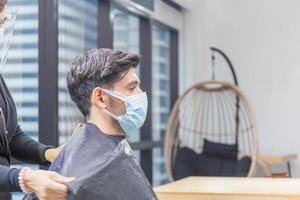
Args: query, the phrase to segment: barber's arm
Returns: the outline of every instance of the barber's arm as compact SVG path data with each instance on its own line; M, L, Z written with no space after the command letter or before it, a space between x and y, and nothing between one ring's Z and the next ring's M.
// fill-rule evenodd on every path
M20 171L19 169L11 168L10 168L6 166L0 165L0 192L20 192L21 190L19 186L18 180L18 176Z
M21 169L23 170L12 168L7 167L0 164L0 192L31 192L35 193L40 200L64 200L67 195L68 191L66 184L73 182L76 179L64 177L54 172L39 170ZM22 188L20 182L20 177L23 182Z
M56 149L52 146L44 145L40 143L37 142L30 137L25 134L24 133L20 127L19 125L9 145L13 157L21 161L29 163L34 163L39 164L46 165L53 161L59 153L61 149L62 148L56 148Z
M34 192L40 200L64 200L68 192L67 184L72 182L76 179L62 176L55 172L40 170L23 169L22 171L15 169L5 168L6 170L2 175L8 177L3 182L6 187L2 187L1 180L2 174L0 173L0 188L7 188L11 191L20 191L21 189L24 193L24 188L28 192ZM42 164L47 164L54 159L59 152L61 147L55 149L51 146L44 145L37 142L28 136L27 137L21 129L19 125L15 134L10 143L10 149L13 157L21 161ZM21 176L24 183L22 189L19 184L19 179Z

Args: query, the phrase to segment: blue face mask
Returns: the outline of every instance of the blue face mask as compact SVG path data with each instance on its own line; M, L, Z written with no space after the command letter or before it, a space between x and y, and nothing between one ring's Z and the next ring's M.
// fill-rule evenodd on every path
M118 116L117 116L110 112L105 109L104 111L107 113L119 123L125 133L128 134L139 129L144 123L146 118L147 113L148 103L147 96L145 92L129 96L125 96L110 90L103 89L103 91L112 96L125 102L125 110L126 110L125 114Z

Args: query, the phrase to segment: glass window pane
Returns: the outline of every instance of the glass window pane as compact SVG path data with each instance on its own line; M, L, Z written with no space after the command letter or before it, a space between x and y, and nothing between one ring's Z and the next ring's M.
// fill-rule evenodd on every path
M1 72L14 99L17 107L18 119L24 132L32 137L36 140L38 140L38 5L36 0L28 0L24 5L20 5L21 2L17 0L10 0L9 7L10 12L19 9L15 25L14 33L11 39L10 51L9 51L6 64ZM23 54L25 50L27 54Z
M166 28L157 25L153 25L152 28L152 93L152 130L153 128L152 139L155 140L163 140L164 138L169 116L170 110L170 49L170 31ZM153 151L153 184L154 186L162 184L166 182L167 180L163 159L163 148L155 148Z
M77 56L83 53L85 50L97 47L97 0L76 1L70 0L60 0L58 10L59 16L58 20L59 32L59 48L58 52L59 58L59 64L58 68L59 74L58 80L59 90L59 144L65 143L78 123L83 121L83 117L76 105L71 101L66 84L66 76L68 69L68 63Z
M10 48L7 59L7 63L1 71L7 85L16 104L18 116L18 121L20 124L23 131L34 139L38 141L38 1L34 0L21 1L19 0L9 0L9 12L13 12L18 9L18 13L15 25L14 33L11 39ZM23 198L22 193L13 193L13 199L19 200ZM27 164L25 165L31 168L38 168L38 165L31 165ZM24 167L24 165L12 165L17 168Z
M111 12L111 16L113 27L113 48L115 49L119 49L128 52L135 53L139 54L139 19L137 16L133 15L126 11L113 7L112 6ZM140 141L140 131L136 131L127 135L127 138L129 142L136 142ZM140 150L135 150L135 155L138 160L140 160ZM136 72L139 76L139 68L137 68Z
M126 11L121 10L116 8L112 8L111 12L111 16L113 25L113 46L115 49L119 49L128 52L135 53L139 53L139 19L137 16L133 15Z
M137 16L133 15L126 11L121 10L116 8L112 8L111 12L111 16L113 24L113 46L115 49L119 49L128 52L135 53L139 54L139 19ZM140 141L140 133L141 132L137 131L136 132L129 134L128 134L127 138L129 142L136 142ZM137 74L139 74L139 70L137 68Z
M154 187L159 185L166 184L168 181L168 179L164 163L164 153L163 148L155 148L152 150L153 156L153 185Z

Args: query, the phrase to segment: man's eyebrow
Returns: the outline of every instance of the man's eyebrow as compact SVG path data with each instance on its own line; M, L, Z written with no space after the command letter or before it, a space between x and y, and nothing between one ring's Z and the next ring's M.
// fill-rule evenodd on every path
M140 81L136 80L134 81L133 81L127 84L127 88L128 87L134 86L140 84Z

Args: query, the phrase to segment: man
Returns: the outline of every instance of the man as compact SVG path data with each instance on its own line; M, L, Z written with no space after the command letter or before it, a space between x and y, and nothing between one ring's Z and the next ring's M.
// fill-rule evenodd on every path
M122 200L126 199L131 200L157 200L151 186L140 167L125 137L132 132L138 130L143 124L145 120L147 111L147 98L146 93L141 91L140 86L140 81L135 71L135 69L139 62L139 56L135 54L126 53L119 50L103 49L93 49L76 58L71 64L67 77L67 84L71 98L76 104L86 119L85 123L79 127L50 168L56 171L63 175L76 177L77 181L68 185L71 193L67 199L83 200Z
M61 176L54 172L42 171L43 170L18 169L10 168L11 156L21 161L46 165L54 160L60 151L60 148L54 149L53 147L44 145L37 142L26 135L24 133L19 125L18 126L16 107L14 102L1 74L0 75L0 200L10 200L11 198L10 192L34 192L42 200L60 200L64 199L68 191L65 184L74 181L74 178L66 178ZM0 58L1 60L0 67L3 67L8 49L9 43L13 28L15 16L7 14L7 0L0 0ZM26 189L23 185L26 184Z

